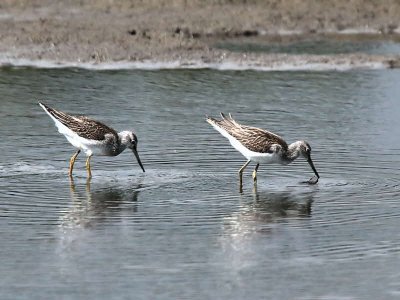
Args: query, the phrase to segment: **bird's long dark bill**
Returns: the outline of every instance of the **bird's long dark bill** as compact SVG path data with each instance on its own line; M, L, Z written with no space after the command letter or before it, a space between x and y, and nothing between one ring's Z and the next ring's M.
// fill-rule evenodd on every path
M143 171L144 173L145 171L145 170L138 154L137 150L135 149L132 150L132 151L134 154L140 166Z
M318 180L320 177L312 161L311 156L310 156L307 161L308 161L308 162L316 176L315 180L314 177L309 180L309 183L314 184L315 184L319 181Z

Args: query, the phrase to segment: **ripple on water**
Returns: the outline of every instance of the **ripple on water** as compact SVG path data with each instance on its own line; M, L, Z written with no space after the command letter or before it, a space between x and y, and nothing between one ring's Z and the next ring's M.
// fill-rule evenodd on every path
M58 174L63 171L59 169L50 164L44 164L30 163L22 161L18 162L12 164L0 166L0 176L3 178L17 176L37 175L40 174Z
M0 73L6 116L0 119L0 131L14 143L2 143L0 220L1 224L3 261L8 264L5 289L18 282L26 282L26 293L35 287L42 294L49 286L58 288L68 274L68 284L86 292L85 279L92 278L93 288L103 292L118 273L123 287L139 287L138 297L155 298L146 288L157 282L156 292L175 290L177 296L193 287L201 299L204 291L215 291L211 298L304 298L323 297L330 288L336 299L338 288L348 288L343 293L362 300L372 286L381 292L398 290L398 276L400 191L398 179L400 145L397 136L399 107L395 96L399 94L398 71L314 72L216 72L211 70L127 71L99 72L80 70L7 69ZM57 95L52 102L56 108L77 113L84 112L120 129L129 124L134 126L140 139L139 151L147 173L142 173L132 154L125 152L116 158L93 157L93 180L87 186L83 154L75 166L73 188L67 176L69 158L73 150L32 99L44 94ZM243 124L270 129L290 141L306 138L312 146L314 163L321 176L319 183L313 186L301 183L313 175L303 158L288 166L260 166L258 188L254 190L251 175L254 164L245 171L243 193L239 193L237 172L245 160L224 138L204 121L204 114L216 115L220 111L232 112ZM226 288L244 293L224 297ZM155 276L170 272L181 276Z

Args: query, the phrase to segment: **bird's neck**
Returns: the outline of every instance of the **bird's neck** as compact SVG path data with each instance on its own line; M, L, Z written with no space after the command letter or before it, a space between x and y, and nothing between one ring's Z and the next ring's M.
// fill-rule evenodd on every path
M285 160L289 163L293 161L297 158L299 157L300 153L300 142L294 142L288 146L288 150L286 152L284 156Z

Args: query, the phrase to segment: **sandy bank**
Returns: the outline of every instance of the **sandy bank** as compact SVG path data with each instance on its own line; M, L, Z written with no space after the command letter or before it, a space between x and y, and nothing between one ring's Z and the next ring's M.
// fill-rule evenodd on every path
M246 1L229 0L181 1L177 0L123 1L103 0L81 1L23 0L17 1L5 0L0 5L0 58L3 62L27 61L31 60L70 63L88 63L92 64L116 62L178 62L182 65L203 63L208 65L235 62L241 65L249 64L267 68L297 61L320 65L331 64L362 66L368 62L372 65L381 65L387 67L397 67L399 59L396 55L334 55L299 57L263 53L239 54L216 48L215 43L222 40L241 40L249 38L264 42L269 40L310 38L326 33L345 34L353 33L374 34L389 38L397 37L400 33L400 2L393 0L382 1L374 0L335 1L287 0L264 1L260 0Z

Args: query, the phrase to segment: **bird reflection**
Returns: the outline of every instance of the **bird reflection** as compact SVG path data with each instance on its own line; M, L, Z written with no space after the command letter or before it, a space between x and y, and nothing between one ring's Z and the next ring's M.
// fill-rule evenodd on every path
M271 262L276 259L286 259L285 254L282 254L282 250L288 245L296 247L298 240L300 245L304 239L303 234L307 231L295 229L298 228L307 227L308 220L312 212L313 192L294 191L292 190L272 192L268 190L260 191L254 189L252 193L246 193L241 195L239 209L224 220L223 233L220 237L221 256L216 257L230 270L231 278L237 278L238 285L242 283L241 275L243 270L250 270L261 263L266 263ZM293 240L293 245L289 243Z
M305 193L297 194L293 192L279 192L275 193L267 192L262 193L257 191L257 187L255 187L252 196L254 207L259 208L260 211L268 212L271 216L275 218L286 217L306 217L311 215L311 208L313 200L313 193Z
M71 206L61 218L61 227L77 227L88 228L100 223L110 217L114 217L121 213L121 204L124 203L129 204L127 209L131 209L133 213L137 211L137 202L142 184L137 184L132 187L124 189L117 187L103 187L92 191L90 179L87 180L84 188L77 187L73 179L70 179L70 188Z
M259 232L270 233L273 227L269 226L270 224L277 223L284 221L304 219L312 215L313 193L299 193L288 191L281 192L257 191L256 187L251 194L241 194L241 206L239 210L233 214L227 219L225 224L228 231L233 234L244 234L252 232Z

